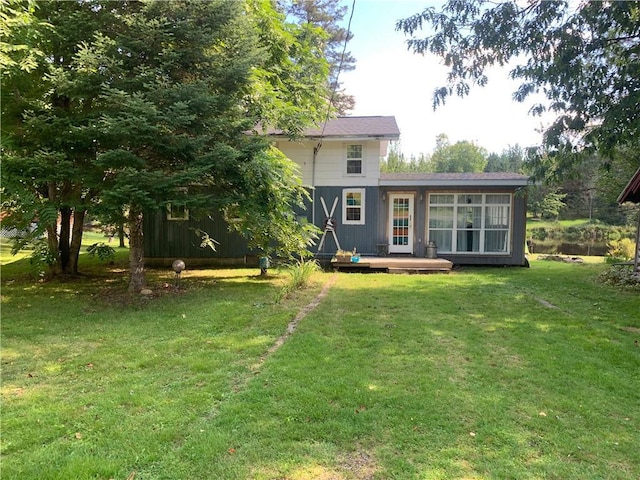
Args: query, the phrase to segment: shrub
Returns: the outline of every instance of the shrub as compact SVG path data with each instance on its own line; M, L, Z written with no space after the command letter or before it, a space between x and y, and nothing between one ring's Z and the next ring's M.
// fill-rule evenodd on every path
M622 238L619 240L611 240L608 244L607 262L613 262L628 261L634 258L636 245L634 240L629 238Z
M289 279L285 285L280 291L276 301L279 301L286 297L295 290L303 288L308 285L309 280L312 275L320 270L320 267L317 261L313 260L299 260L287 266L287 272L289 276Z
M598 280L603 283L614 286L621 287L626 287L640 290L640 275L634 275L633 269L629 268L626 266L612 266L612 267L600 273Z
M44 278L49 268L56 263L57 259L56 255L50 249L46 239L42 238L37 240L33 244L33 251L29 259L30 265L31 275L37 278Z
M87 248L87 252L88 252L90 256L97 256L101 261L112 260L115 256L115 249L108 245L103 242L99 242L91 245Z

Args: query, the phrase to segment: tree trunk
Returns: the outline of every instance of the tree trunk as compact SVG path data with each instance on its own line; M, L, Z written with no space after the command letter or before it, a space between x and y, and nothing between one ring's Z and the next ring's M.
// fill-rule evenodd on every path
M67 270L67 273L79 274L78 267L79 257L83 233L83 227L86 210L81 210L75 209L73 216L73 221L72 234L69 252L69 258Z
M52 277L62 272L59 258L60 254L59 249L59 245L57 233L57 225L53 224L46 227L47 235L47 240L49 252L53 253L56 257L56 261L48 266L48 276Z
M126 246L125 243L125 238L124 223L120 223L118 226L119 248L123 248Z
M64 273L69 273L70 248L71 226L72 211L70 207L60 207L60 230L58 243L60 270Z
M129 231L129 244L130 250L129 254L130 276L130 280L128 290L131 292L138 292L144 288L145 284L144 256L143 241L143 216L142 212L137 211L133 208L131 208L128 215Z

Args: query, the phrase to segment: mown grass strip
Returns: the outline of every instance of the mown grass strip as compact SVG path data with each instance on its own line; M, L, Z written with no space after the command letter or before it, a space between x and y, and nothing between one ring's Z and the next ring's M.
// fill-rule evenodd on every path
M95 284L3 284L3 447L3 474L10 478L125 478L134 471L137 478L301 479L306 478L491 478L634 479L640 477L637 432L640 426L640 349L634 345L640 330L640 295L598 284L594 278L603 265L573 265L534 260L531 269L467 269L448 275L376 275L340 274L323 301L298 324L294 334L256 370L252 369L330 277L317 273L311 287L275 304L284 277L275 275L263 280L250 271L188 272L183 293L158 295L150 302L104 305L105 294L83 300L74 294L95 292ZM541 299L559 308L548 308Z

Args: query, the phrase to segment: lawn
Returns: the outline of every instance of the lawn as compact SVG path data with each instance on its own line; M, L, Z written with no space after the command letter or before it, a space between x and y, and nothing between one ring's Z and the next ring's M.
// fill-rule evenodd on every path
M594 281L603 264L566 264L533 259L531 268L465 268L447 275L315 274L309 287L275 303L288 275L274 270L266 280L256 276L257 269L186 271L179 291L175 293L169 271L152 271L153 299L127 296L120 269L122 261L75 281L32 284L22 277L2 276L2 478L39 479L495 479L640 479L640 346L640 293L604 286ZM316 308L308 311L278 350L268 353L297 314L313 301L325 285L330 286Z
M27 248L22 250L13 255L11 251L13 246L13 241L9 239L0 238L0 265L6 265L28 257L33 253L33 249ZM83 233L82 244L82 252L85 252L87 247L92 244L101 242L108 243L108 240L103 233L92 231L86 231ZM112 241L112 247L117 248L118 242L117 238Z

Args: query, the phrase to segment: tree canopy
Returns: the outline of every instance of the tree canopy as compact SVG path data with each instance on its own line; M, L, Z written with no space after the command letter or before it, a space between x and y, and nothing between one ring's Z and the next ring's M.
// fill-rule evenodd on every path
M332 93L328 98L341 116L345 115L355 107L355 98L343 91L339 77L340 72L350 71L355 68L356 59L345 48L347 43L353 36L349 31L338 24L349 10L347 6L342 5L340 0L278 0L284 12L292 17L303 26L314 26L326 32L326 37L322 43L323 56L329 61L329 86Z
M434 172L441 173L483 172L487 163L487 154L486 150L468 141L459 141L454 144L450 145L446 135L442 134L437 137L436 147L431 157Z
M548 101L532 104L531 113L538 114L548 111L557 114L557 118L545 132L544 142L547 153L563 155L571 160L576 153L598 151L604 156L612 156L618 146L637 144L640 128L640 2L571 2L558 0L521 2L494 2L486 0L448 0L440 10L430 7L410 17L397 21L397 29L409 34L408 48L415 53L431 53L437 55L449 69L447 84L434 91L434 109L452 95L466 96L472 85L484 86L488 80L486 72L490 66L509 66L511 78L521 80L521 85L513 94L514 99L521 102L535 94L543 94ZM428 30L426 37L419 35L423 29Z
M38 34L29 37L33 47L43 52L34 68L20 68L2 79L4 206L30 220L37 218L42 230L48 230L49 249L58 255L59 270L77 271L77 258L86 211L127 214L130 233L131 290L138 290L144 283L144 253L142 249L142 218L145 211L166 208L169 204L184 206L197 215L205 215L212 209L237 209L245 214L242 232L258 247L266 249L266 231L270 240L284 240L286 246L297 248L308 240L308 229L298 225L290 212L292 206L301 205L306 192L295 178L295 164L272 151L265 136L246 134L262 124L279 127L293 135L310 123L326 118L328 65L319 46L327 34L317 26L292 24L267 0L189 2L175 1L124 2L79 1L26 4ZM58 233L56 223L59 212L62 222Z

